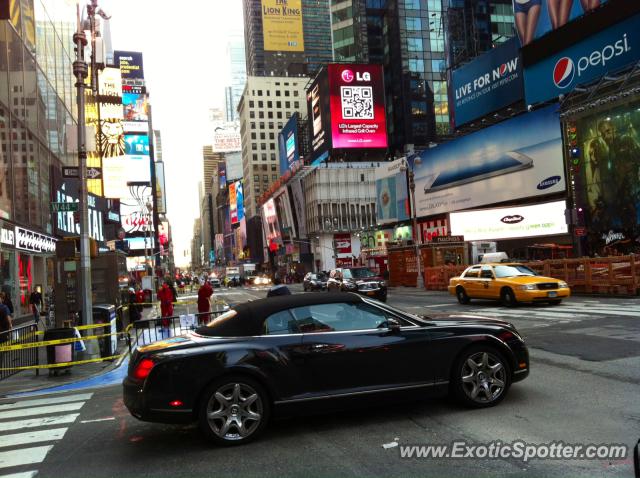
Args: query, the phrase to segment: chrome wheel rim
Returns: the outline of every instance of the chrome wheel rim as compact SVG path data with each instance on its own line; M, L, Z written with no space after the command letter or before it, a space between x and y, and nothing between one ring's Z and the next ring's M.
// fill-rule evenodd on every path
M206 411L208 423L213 433L221 439L233 441L245 439L255 432L261 423L264 411L261 397L252 387L244 383L228 383L218 388L209 400Z
M480 403L491 403L500 397L504 391L506 380L506 370L501 360L496 356L487 352L478 352L468 357L463 365L461 373L462 386L465 393L471 400Z

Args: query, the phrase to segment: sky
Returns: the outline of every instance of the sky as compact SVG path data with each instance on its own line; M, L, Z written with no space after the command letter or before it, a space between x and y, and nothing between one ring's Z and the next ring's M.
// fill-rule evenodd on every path
M226 57L226 39L232 32L243 32L241 0L195 0L179 2L164 0L100 0L99 4L111 18L110 24L114 49L143 52L144 73L153 113L153 128L161 131L165 168L168 217L171 223L176 266L185 266L190 258L183 253L190 248L194 219L199 216L198 195L198 183L202 178L202 146L212 142L212 132L209 126L208 115L209 108L224 107L224 88L228 83L228 67Z

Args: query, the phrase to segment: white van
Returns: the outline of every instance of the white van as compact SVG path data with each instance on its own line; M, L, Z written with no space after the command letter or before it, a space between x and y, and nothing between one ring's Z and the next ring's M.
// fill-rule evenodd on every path
M509 262L508 256L506 252L494 252L490 253L486 253L482 255L480 262L482 264L490 263L494 263Z

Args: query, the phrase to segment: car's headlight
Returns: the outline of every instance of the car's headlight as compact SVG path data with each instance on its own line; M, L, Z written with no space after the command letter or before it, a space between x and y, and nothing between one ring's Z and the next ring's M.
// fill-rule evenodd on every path
M344 285L347 288L354 289L358 286L355 283L347 281L346 282L345 280Z
M558 288L567 288L569 287L567 283L563 281L559 281L561 282L558 282Z
M536 290L537 288L538 287L534 284L526 284L519 286L520 291L521 290Z

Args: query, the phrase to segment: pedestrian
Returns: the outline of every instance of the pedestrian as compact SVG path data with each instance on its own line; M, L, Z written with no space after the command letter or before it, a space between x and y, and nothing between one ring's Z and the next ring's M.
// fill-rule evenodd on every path
M8 342L11 334L10 331L13 326L11 316L6 313L6 308L0 308L0 347L6 342ZM4 360L5 356L9 357L8 353L0 352L0 369L5 367Z
M130 324L140 320L141 316L141 312L139 306L137 302L138 300L136 291L133 287L129 289L129 296L128 298L129 306Z
M198 311L199 314L208 314L210 311L210 305L211 298L213 294L213 289L207 280L205 281L198 291L198 297L197 301ZM208 322L208 315L203 315L198 317L198 321Z
M174 311L173 308L173 293L167 280L165 280L159 291L157 295L160 302L161 312L161 316L163 320L161 321L162 333L163 337L165 334L170 337L170 321L169 317L173 316Z
M4 294L4 298L3 302L7 307L9 310L11 317L14 313L14 307L11 299L10 292L10 288L6 287L3 291L2 294Z
M291 295L291 291L286 285L282 284L282 281L277 277L274 281L274 287L270 288L267 294L267 298L271 297L287 295Z
M8 318L10 322L12 322L12 318L13 312L9 307L6 302L6 300L7 296L5 292L0 292L0 310L1 310L5 313Z
M37 323L39 319L40 313L41 308L42 310L43 300L40 292L36 287L31 293L29 298L29 302L35 323Z

